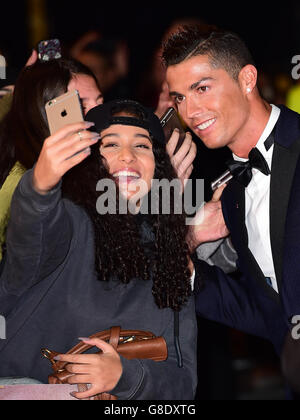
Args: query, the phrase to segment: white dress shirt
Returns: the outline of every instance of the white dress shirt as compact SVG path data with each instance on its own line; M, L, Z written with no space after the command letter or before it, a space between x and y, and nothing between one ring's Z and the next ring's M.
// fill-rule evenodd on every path
M276 279L271 247L270 232L270 184L271 176L267 176L257 169L252 169L253 178L245 190L245 219L249 241L248 246L265 276L271 279L273 289L278 293L278 285ZM268 122L256 146L265 158L271 171L274 144L267 152L264 143L272 132L277 122L281 112L278 107L272 105L272 111ZM233 159L244 162L248 159L243 159L233 154Z

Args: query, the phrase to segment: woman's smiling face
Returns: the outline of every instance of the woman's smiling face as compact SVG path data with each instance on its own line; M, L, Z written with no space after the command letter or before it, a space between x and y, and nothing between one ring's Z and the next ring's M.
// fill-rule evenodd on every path
M149 133L146 129L134 126L121 125L115 124L106 129L101 132L101 138L100 153L105 158L109 172L114 178L121 192L128 200L136 194L140 192L141 185L145 186L146 190L144 195L150 191L155 171L155 160L152 143Z

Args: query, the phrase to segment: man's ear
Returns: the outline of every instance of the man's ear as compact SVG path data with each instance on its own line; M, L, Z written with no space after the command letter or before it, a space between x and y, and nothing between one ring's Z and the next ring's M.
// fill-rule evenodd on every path
M255 88L257 84L257 79L258 75L257 74L257 70L255 66L249 64L242 68L239 75L239 83L244 94L247 95L251 93Z

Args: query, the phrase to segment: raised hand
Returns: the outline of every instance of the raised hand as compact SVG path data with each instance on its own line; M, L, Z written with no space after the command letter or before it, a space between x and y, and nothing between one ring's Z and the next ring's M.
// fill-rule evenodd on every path
M91 152L90 146L94 145L99 141L100 137L98 133L87 131L87 129L93 126L93 123L81 122L82 123L68 125L59 130L59 131L45 140L38 160L34 170L33 179L33 185L37 192L45 194L57 185L60 181L64 174L87 158Z
M205 204L199 211L195 217L190 229L187 240L191 251L192 252L203 243L216 241L223 238L227 237L230 233L225 223L222 211L221 198L223 192L227 185L224 185L217 190L216 190L211 201Z

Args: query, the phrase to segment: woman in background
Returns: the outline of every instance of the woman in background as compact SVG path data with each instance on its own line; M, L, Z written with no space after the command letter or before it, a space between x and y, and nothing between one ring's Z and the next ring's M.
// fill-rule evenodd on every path
M73 60L58 59L47 62L36 62L32 65L25 66L16 83L12 104L6 116L0 125L0 263L2 259L2 248L5 243L5 234L10 212L10 203L15 189L26 170L32 168L36 162L42 147L43 140L49 135L46 113L44 107L47 102L67 92L77 89L81 98L85 115L92 108L103 103L103 97L94 75L83 65Z

